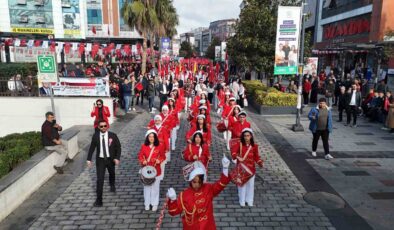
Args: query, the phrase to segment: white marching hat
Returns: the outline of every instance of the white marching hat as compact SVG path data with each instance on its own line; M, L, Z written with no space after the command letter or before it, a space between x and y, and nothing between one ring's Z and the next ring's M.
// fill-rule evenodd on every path
M240 111L238 114L238 116L245 115L243 116L247 116L247 113L244 111Z
M227 91L226 90L225 95L231 95L231 93Z
M203 109L207 110L207 106L200 106L199 109Z
M145 137L146 137L152 133L156 134L157 136L157 132L153 129L151 129L147 131L145 135Z
M195 131L193 134L193 138L196 134L201 133L199 134L203 135L203 132L199 130Z
M251 133L253 135L254 134L252 129L250 128L244 128L242 131L242 133L247 132Z
M236 101L236 98L234 97L230 97L229 100L232 101L230 100L235 101Z
M206 119L206 116L203 114L199 114L197 117L197 119L201 118Z
M154 118L154 120L162 120L162 117L159 115L155 115Z
M162 110L169 110L169 107L167 105L163 105L162 108Z
M205 169L202 168L202 167L198 167L194 169L193 170L190 174L189 176L189 180L187 181L192 181L194 178L195 177L199 175L204 175L205 177Z

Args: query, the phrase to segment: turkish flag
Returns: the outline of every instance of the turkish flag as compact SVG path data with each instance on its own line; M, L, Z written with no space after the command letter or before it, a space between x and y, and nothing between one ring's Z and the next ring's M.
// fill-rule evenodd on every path
M65 43L64 48L66 54L69 54L70 52L71 44L69 43Z
M49 49L50 47L50 52L55 52L56 50L56 42L55 41L51 41L50 45Z
M34 42L34 46L37 47L41 46L41 41L39 40L35 40Z
M94 26L93 25L92 30L93 34L96 34L96 27Z

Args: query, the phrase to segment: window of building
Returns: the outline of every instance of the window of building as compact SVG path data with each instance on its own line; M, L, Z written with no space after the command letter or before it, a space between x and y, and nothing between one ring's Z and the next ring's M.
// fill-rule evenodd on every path
M100 9L88 9L87 12L87 18L88 24L102 24L102 13Z

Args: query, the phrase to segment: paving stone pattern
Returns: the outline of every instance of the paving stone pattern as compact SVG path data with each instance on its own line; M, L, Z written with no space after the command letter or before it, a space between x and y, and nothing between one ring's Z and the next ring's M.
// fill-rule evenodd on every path
M152 116L146 113L139 115L134 119L118 134L123 148L121 164L116 170L116 180L117 194L110 194L108 181L105 182L104 193L104 206L99 208L94 207L96 174L95 167L91 169L85 169L80 175L65 191L33 224L30 229L154 229L160 212L145 211L143 203L143 189L138 177L139 165L136 156L144 138L145 126ZM269 143L257 126L252 121L252 127L255 132L255 141L260 145L260 153L265 162L263 169L257 169L257 175L255 185L255 206L251 208L247 207L241 208L238 203L236 185L230 184L214 201L216 225L220 229L335 229L321 210L306 203L302 198L306 191L279 155ZM179 157L185 146L184 135L189 126L183 117L180 130L178 131L177 150L173 151L171 161L166 166L164 179L161 184L161 195L160 206L162 206L165 199L165 193L169 187L174 187L177 193L189 185L184 180L182 174L182 167L187 164ZM228 155L222 135L213 128L213 143L211 147L213 161L209 166L209 172L208 181L213 181L218 178L221 171L221 159L224 152ZM178 229L182 227L180 217L171 217L166 213L163 222L162 229ZM213 124L217 121L218 117L213 117Z

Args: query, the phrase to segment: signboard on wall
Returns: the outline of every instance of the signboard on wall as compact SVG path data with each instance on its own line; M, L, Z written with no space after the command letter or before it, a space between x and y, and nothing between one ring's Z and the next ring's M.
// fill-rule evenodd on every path
M62 78L61 76L59 83L53 86L54 95L61 96L85 96L104 97L110 95L109 90L109 78L94 77L96 78Z
M44 0L8 0L10 19L11 32L16 33L44 34L54 34L54 25L53 16L52 1Z
M80 0L62 0L62 13L63 21L64 37L67 38L81 38L81 17Z

